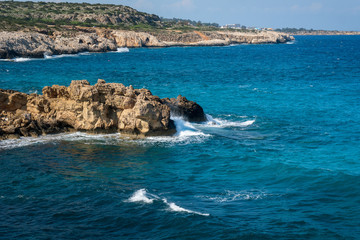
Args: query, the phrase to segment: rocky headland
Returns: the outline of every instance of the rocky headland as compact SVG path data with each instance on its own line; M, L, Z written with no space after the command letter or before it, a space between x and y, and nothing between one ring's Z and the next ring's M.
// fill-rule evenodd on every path
M0 89L0 140L16 138L23 136L35 136L65 132L78 131L84 131L94 133L103 132L110 133L119 132L126 136L141 137L163 135L172 135L176 133L175 123L170 119L171 115L181 116L188 121L197 122L207 121L202 106L179 95L176 99L161 99L146 89L134 89L131 85L127 87L120 83L107 83L100 78L96 85L90 85L87 80L73 80L69 87L56 85L44 87L41 95L35 94L27 94L17 91Z
M221 46L233 44L250 44L283 43L295 39L288 34L271 31L241 30L224 30L213 24L204 24L200 22L193 23L189 20L165 20L156 15L142 12L127 6L108 4L71 3L63 2L42 2L0 1L0 59L10 59L18 57L28 57L41 58L47 55L72 54L83 52L100 52L115 51L119 48L190 46Z
M47 55L72 54L83 52L100 52L115 51L119 48L158 47L185 46L223 46L233 44L253 44L284 43L294 39L291 35L269 31L255 32L235 32L213 31L205 32L194 31L185 33L172 31L161 31L152 33L121 30L112 30L100 28L77 27L75 32L55 32L51 35L35 32L15 31L17 32L0 32L0 59L11 59L17 57L28 57L41 58Z

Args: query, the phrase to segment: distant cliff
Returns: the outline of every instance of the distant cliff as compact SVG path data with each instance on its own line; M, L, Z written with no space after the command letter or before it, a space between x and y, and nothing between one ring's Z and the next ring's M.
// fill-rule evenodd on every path
M183 46L223 46L233 44L243 44L285 43L295 38L286 34L271 32L248 33L234 32L222 32L218 31L204 32L193 31L195 32L180 33L172 31L164 31L150 34L150 33L119 30L111 30L99 28L81 28L70 33L65 32L54 32L51 36L36 32L0 32L0 58L5 59L9 59L17 57L30 57L41 58L47 55L62 54L73 54L81 52L100 52L115 51L119 48L124 47L132 48L143 47L160 47Z
M0 1L0 58L10 59L16 57L35 57L40 58L46 55L63 54L70 54L82 52L98 52L115 51L119 48L124 47L132 48L137 47L160 47L183 46L219 46L244 43L249 44L282 43L295 39L287 34L268 31L224 31L219 28L199 23L196 27L185 21L162 21L157 15L140 12L132 8L120 5L103 4L73 3L20 2L16 1Z

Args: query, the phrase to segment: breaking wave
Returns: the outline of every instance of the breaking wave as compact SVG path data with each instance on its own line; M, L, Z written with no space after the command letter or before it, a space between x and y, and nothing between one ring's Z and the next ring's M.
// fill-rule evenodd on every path
M90 53L88 52L81 52L83 53L72 54L68 54L54 55L50 55L46 53L44 53L44 59L55 59L67 57L77 57L86 55L90 55Z
M109 145L119 143L120 139L120 133L108 134L91 134L80 132L75 133L68 133L52 134L36 137L21 137L18 139L9 139L0 141L0 150L4 150L17 148L31 146L31 145L51 143L55 144L61 141L81 141L85 143L93 143Z
M0 59L1 61L12 62L25 62L33 60L41 60L41 58L30 58L20 57L16 57L18 58L6 59Z
M213 127L225 128L226 127L247 127L252 125L255 123L256 119L244 121L243 122L235 121L231 121L225 120L218 118L214 118L210 115L206 114L207 120L206 125Z
M115 52L122 53L129 52L129 49L127 47L123 47L121 48L117 48L117 51Z
M172 117L170 118L174 121L176 128L176 132L174 136L149 137L145 138L147 139L136 140L140 143L148 144L151 143L163 143L167 145L180 144L185 144L201 142L212 136L209 134L207 134L203 132L199 129L195 127L195 125L187 121L180 117Z
M207 117L208 121L204 123L191 123L180 117L174 117L170 118L174 121L176 128L176 133L172 136L160 136L148 137L141 139L134 139L122 136L120 133L104 134L92 134L81 132L52 134L36 137L21 137L18 139L9 139L0 141L0 150L12 149L22 147L38 144L54 143L55 144L61 141L80 141L86 144L117 145L119 145L125 142L130 142L141 145L158 144L165 144L163 146L184 145L203 142L214 136L214 132L209 131L209 128L221 128L234 127L245 128L254 124L256 120L238 121L230 121L218 118L214 118L208 114Z
M141 189L134 192L134 193L128 200L128 202L143 202L149 204L154 203L152 202L156 199L152 198L150 198L146 195L149 195L146 190L147 189Z
M172 202L167 202L169 201L165 198L161 198L158 196L150 193L145 190L147 189L142 189L135 191L131 197L124 202L138 202L142 203L151 204L155 201L160 201L167 205L169 211L178 212L183 212L191 214L195 214L205 216L209 216L211 215L207 213L203 213L195 211L190 210L179 206Z
M80 52L82 53L72 54L66 54L56 55L52 55L48 53L44 53L43 58L38 58L22 57L18 57L10 59L1 59L1 61L16 62L20 62L37 61L42 60L55 59L67 57L77 57L86 55L90 55L92 53L86 52Z

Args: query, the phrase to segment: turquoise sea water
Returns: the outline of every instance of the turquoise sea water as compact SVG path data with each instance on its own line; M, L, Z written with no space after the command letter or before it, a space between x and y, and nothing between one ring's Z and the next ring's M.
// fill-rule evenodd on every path
M72 79L88 79L93 85L99 77L109 82L119 82L139 88L146 87L159 97L175 97L180 94L199 103L204 109L211 121L201 124L191 124L175 118L178 134L172 137L156 137L143 140L127 140L118 134L94 135L79 133L52 135L36 138L0 141L0 239L360 239L360 36L298 36L292 44L270 45L241 45L226 47L173 48L155 49L132 49L116 53L87 54L17 62L0 61L0 88L39 93L44 86L56 84L69 85Z

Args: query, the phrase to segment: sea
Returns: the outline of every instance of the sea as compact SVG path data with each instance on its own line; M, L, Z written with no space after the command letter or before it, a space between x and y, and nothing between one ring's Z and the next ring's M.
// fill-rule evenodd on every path
M47 56L43 59L18 58L11 61L0 61L0 88L40 94L43 87L56 84L68 86L72 80L87 79L93 85L99 79L150 89L153 94L162 97L176 97L180 94L200 104L207 115L208 121L197 124L188 122L179 117L173 117L178 132L173 136L138 139L126 138L119 133L94 135L80 132L32 137L0 141L0 239L328 239L360 239L360 36L296 36L296 40L285 44L253 45L234 45L221 47L119 48L116 52L53 56Z

